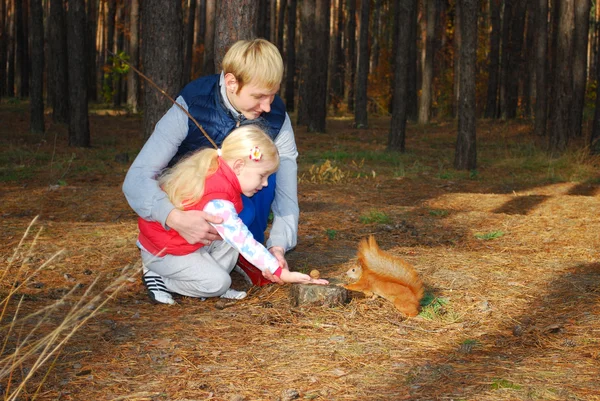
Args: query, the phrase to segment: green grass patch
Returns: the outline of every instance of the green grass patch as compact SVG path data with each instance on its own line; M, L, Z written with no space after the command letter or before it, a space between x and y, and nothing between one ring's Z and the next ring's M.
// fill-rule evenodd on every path
M374 223L381 224L386 224L391 222L390 217L384 212L379 211L375 210L371 210L368 214L360 216L359 221L364 224L370 224Z
M496 239L502 237L505 233L502 231L491 231L493 232L483 233L477 233L473 235L478 239L483 240L491 240Z
M505 389L510 389L519 390L523 387L517 384L516 384L504 379L494 379L491 384L491 388L494 390Z

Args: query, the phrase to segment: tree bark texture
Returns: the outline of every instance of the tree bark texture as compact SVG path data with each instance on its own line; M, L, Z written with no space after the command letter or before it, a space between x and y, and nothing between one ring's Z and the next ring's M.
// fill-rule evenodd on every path
M215 34L216 12L216 0L206 0L206 20L205 18L206 25L204 45L205 43L204 52L204 59L202 73L203 76L214 74L218 70L218 66L215 68Z
M90 139L86 66L86 21L85 0L69 0L69 7L67 15L68 27L67 43L68 49L69 93L69 146L78 147L90 147Z
M506 92L506 99L504 113L505 118L513 119L517 117L517 113L519 98L519 84L522 79L523 57L522 53L524 40L525 19L527 0L519 0L515 2L511 18L511 25L509 35L509 41L508 52L509 50L507 69L507 79L505 82Z
M7 18L7 9L5 0L0 0L0 98L6 95L6 89L7 79L6 71L7 59L6 55L7 51L7 43L9 39L7 30L5 22Z
M139 69L139 43L140 7L139 0L131 0L130 16L129 23L129 46L130 62L134 66ZM139 101L138 97L139 91L139 76L131 68L128 73L127 82L127 104L129 109L134 113L138 112Z
M368 118L367 109L368 99L367 95L369 67L369 42L370 0L361 0L360 21L359 46L358 57L358 62L355 91L356 95L355 113L355 125L359 128L368 128Z
M285 61L286 65L285 74L285 100L287 111L295 111L295 95L296 91L295 78L297 74L296 67L296 37L297 15L297 0L287 0L288 4L288 10L287 14L288 22L288 30L286 48L286 57Z
M585 103L585 96L586 92L588 52L589 21L591 4L591 0L575 0L575 20L574 43L572 66L573 70L573 95L571 137L582 137L583 114Z
M347 0L346 4L347 8L346 40L347 58L347 75L346 82L348 82L347 105L348 112L354 112L355 102L354 86L356 71L356 0Z
M409 89L408 74L412 60L409 57L412 38L410 34L411 26L411 19L414 15L414 8L417 7L417 0L403 1L396 11L399 15L397 19L398 23L395 27L398 32L394 36L397 40L392 44L396 49L395 55L394 82L394 90L390 130L388 138L388 150L404 152L405 150L406 127L408 106L409 99L408 95Z
M196 10L197 0L189 0L188 4L187 15L187 21L185 27L184 54L184 60L183 75L185 83L191 79L192 62L193 60L194 36L194 32L196 19Z
M225 54L231 45L239 40L250 40L256 37L257 28L256 24L258 12L258 6L255 0L230 0L226 1L218 1L217 6L214 49L215 53L215 71L221 71L221 63Z
M435 0L426 0L427 5L426 16L427 14L426 25L426 35L424 48L425 52L424 62L422 66L422 76L421 95L419 103L419 123L424 124L429 123L431 114L431 109L433 92L433 70L434 56L433 51L435 30Z
M31 10L31 18L32 22L30 31L31 35L31 63L30 120L30 131L36 133L41 133L45 132L44 121L43 80L44 60L44 32L42 0L30 0Z
M547 107L548 99L548 85L546 80L547 74L548 30L548 0L537 0L536 35L535 70L536 68L536 96L535 111L534 132L539 136L546 136L547 119L548 113Z
M499 65L500 59L500 40L501 20L500 16L501 4L501 0L490 0L490 22L491 26L490 41L490 49L488 59L488 81L486 101L485 114L485 118L498 118L498 100Z
M50 0L49 31L49 47L50 59L48 65L48 76L49 82L48 89L50 102L53 109L52 118L55 123L69 123L69 91L68 74L67 27L64 8L62 0Z
M572 67L573 57L573 37L575 17L574 6L574 0L562 0L556 35L557 35L556 60L553 79L555 87L554 94L554 99L550 99L553 105L553 110L550 122L549 150L552 155L557 155L561 153L566 149L568 142L569 134L572 124L571 113L571 109L573 98L573 71Z
M183 87L182 72L183 68L182 63L177 61L183 58L182 40L183 30L181 2L164 2L160 0L145 0L142 4L142 64L144 68L145 75L152 79L156 85L172 97L176 96ZM164 96L150 85L144 85L144 102L145 106L144 121L144 138L150 137L155 125L160 118L172 105L169 99Z
M330 9L328 0L303 0L301 10L302 54L304 54L300 75L299 88L299 102L298 125L306 125L309 132L325 132L327 108L326 104L327 92L327 82L328 60L326 56L317 63L311 55L327 55L329 51L329 27Z
M460 0L460 12L462 45L460 51L460 86L458 108L458 134L455 153L454 168L461 170L474 170L477 165L476 142L476 80L477 42L478 0Z
M88 51L86 52L88 57L87 62L88 97L92 101L96 101L98 97L98 91L96 77L96 69L97 57L96 40L98 13L98 0L92 0L87 2L87 23L86 42Z

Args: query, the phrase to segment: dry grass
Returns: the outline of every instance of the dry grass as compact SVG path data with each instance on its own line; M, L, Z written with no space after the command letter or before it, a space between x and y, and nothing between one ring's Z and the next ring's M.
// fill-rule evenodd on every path
M369 130L354 130L346 120L331 120L328 135L309 134L299 128L296 133L301 155L300 170L307 178L299 187L301 218L299 246L288 257L293 268L301 270L319 269L324 277L340 278L354 260L358 241L374 233L382 248L406 258L418 269L427 287L427 303L419 317L406 320L386 301L355 296L346 306L333 308L291 308L287 286L252 288L247 299L225 309L216 309L216 301L180 298L174 307L149 304L139 279L122 282L123 288L87 320L29 381L20 398L44 400L468 400L599 400L600 266L600 197L597 161L575 150L557 161L545 157L536 138L529 137L527 124L481 122L478 132L480 166L476 174L455 172L450 168L455 136L452 124L410 127L406 156L384 154L388 120L375 120ZM131 159L139 146L139 121L130 117L93 117L93 150L66 149L63 129L52 126L47 138L58 138L52 173L48 167L54 139L43 142L26 134L26 120L0 107L0 141L13 152L5 166L19 165L4 174L24 174L22 180L1 182L3 243L0 247L1 263L9 263L34 215L40 216L34 227L44 227L27 262L35 274L10 297L15 301L3 317L3 328L14 315L20 298L19 316L32 314L70 295L63 312L82 302L85 289L119 279L122 267L138 265L135 218L119 191L127 165L113 161L116 154L128 152ZM327 161L346 175L338 184L334 175L320 179L316 169ZM53 313L46 324L39 325L38 338L51 334L52 326L70 315ZM78 283L84 284L78 292L68 293ZM388 219L361 219L381 214ZM235 275L238 288L245 284ZM6 389L6 376L0 382Z

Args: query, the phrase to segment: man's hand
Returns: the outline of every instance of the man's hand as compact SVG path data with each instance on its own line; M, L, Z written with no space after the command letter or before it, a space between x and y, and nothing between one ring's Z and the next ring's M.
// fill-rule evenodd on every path
M208 223L219 224L224 220L220 217L214 216L203 211L195 210L184 211L177 209L173 209L167 218L166 225L178 232L183 238L191 244L202 243L208 245L213 241L221 239L215 228Z
M288 263L287 262L285 258L285 251L282 247L276 246L272 246L274 247L269 248L269 252L278 260L279 264L282 269L289 269Z

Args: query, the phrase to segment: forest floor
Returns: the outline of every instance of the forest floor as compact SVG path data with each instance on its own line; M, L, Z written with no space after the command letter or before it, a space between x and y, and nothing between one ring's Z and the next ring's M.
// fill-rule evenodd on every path
M358 241L372 233L382 248L413 263L427 287L421 315L406 320L388 301L353 294L349 303L334 307L292 307L287 286L251 287L247 298L221 309L216 299L202 300L179 297L175 306L150 304L140 280L136 217L122 196L121 185L128 167L142 145L140 117L98 113L91 116L92 149L67 148L67 128L50 124L44 136L28 134L28 111L22 103L0 105L0 216L3 241L0 245L0 292L2 359L0 366L0 393L6 398L32 369L32 359L43 351L37 350L20 362L10 358L22 345L51 342L45 336L55 330L54 343L63 339L71 328L83 323L27 382L19 399L56 400L473 400L600 400L600 162L575 149L559 159L548 159L527 121L481 121L478 126L478 170L459 173L452 168L456 135L454 121L409 127L405 155L385 153L390 118L371 118L369 129L355 130L350 119L329 119L327 134L314 134L297 127L300 217L299 244L287 257L293 270L319 269L323 277L342 280L356 259ZM237 289L249 287L233 272ZM8 363L13 374L1 376Z

